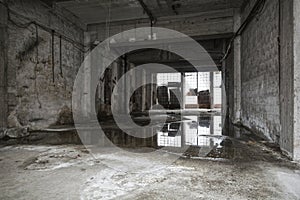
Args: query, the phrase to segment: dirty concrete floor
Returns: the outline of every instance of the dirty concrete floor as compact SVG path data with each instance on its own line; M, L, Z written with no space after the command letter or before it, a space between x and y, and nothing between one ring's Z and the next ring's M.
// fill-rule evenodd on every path
M0 146L0 199L239 199L300 199L300 168L294 163L288 161L278 153L260 143L252 142L242 142L246 147L253 150L250 157L249 151L244 158L234 159L199 158L180 158L171 164L166 161L173 156L165 152L157 151L154 157L142 152L147 148L136 149L140 152L135 154L128 151L117 151L110 148L105 148L92 156L82 145L60 145L52 146L42 145L38 146L26 145Z

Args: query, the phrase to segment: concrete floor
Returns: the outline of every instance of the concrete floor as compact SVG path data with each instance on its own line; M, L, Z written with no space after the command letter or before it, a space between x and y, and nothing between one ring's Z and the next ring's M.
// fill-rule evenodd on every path
M30 141L30 137L21 141L26 142L20 145L20 141L7 141L0 146L0 199L185 199L300 199L300 166L288 160L279 152L277 147L257 137L242 128L234 127L228 136L222 135L222 128L213 124L221 124L219 113L212 113L208 115L197 116L187 115L181 117L177 115L168 115L168 122L163 126L155 124L150 130L157 132L156 136L145 141L135 140L124 136L110 120L102 124L107 134L112 136L111 141L123 148L102 147L96 153L90 154L88 150L90 146L70 144L63 144L74 137L74 132L58 133L53 137L50 132L43 134L47 137ZM45 145L45 141L49 142L54 141L63 143L60 145ZM135 117L138 122L148 122L146 117ZM156 115L154 119L160 119L160 115Z
M258 142L243 140L240 156L232 159L198 158L194 159L182 158L171 164L166 161L173 155L158 151L154 157L146 153L133 154L127 151L114 151L110 148L104 148L93 157L82 145L62 145L50 146L42 145L36 146L28 145L0 146L0 199L239 199L300 199L300 167L288 161L278 153ZM147 148L135 149L140 152L148 149Z

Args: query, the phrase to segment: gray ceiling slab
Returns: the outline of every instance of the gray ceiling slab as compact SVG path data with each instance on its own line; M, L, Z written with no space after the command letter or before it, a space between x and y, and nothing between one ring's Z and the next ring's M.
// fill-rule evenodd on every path
M85 24L103 23L108 21L113 22L118 21L138 19L144 19L148 18L141 5L137 0L55 0L56 5L60 6L70 11L80 18ZM233 8L237 8L241 6L244 0L143 0L143 1L156 18L163 17L167 17L184 15L197 13L202 12L226 9Z

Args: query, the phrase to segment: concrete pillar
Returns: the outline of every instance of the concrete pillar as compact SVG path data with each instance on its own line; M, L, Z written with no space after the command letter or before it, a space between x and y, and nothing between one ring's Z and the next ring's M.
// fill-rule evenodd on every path
M154 104L154 88L155 90L154 86L153 77L153 73L150 73L151 84L150 87L150 109Z
M210 94L211 108L212 110L214 107L214 72L210 72Z
M222 65L222 79L224 86L222 86L222 103L221 114L222 120L223 134L229 135L228 134L229 128L231 127L230 118L230 113L234 112L230 110L234 107L233 104L234 100L229 97L233 96L233 85L232 81L233 77L232 78L233 72L233 62L232 53L231 53L226 61L224 60L221 65ZM222 48L224 53L226 52L227 44L227 40L223 38L223 48ZM229 76L229 72L231 73Z
M143 70L142 73L142 85L143 83L142 90L142 94L141 92L142 98L142 111L145 111L146 110L146 106L147 100L145 99L147 99L146 84L147 75L145 70Z
M181 104L181 109L185 109L186 100L185 97L185 91L186 93L185 89L186 85L185 87L185 74L183 71L181 74L181 91L182 97L181 95L181 100L182 106Z
M152 76L152 84L153 82L152 87L152 102L151 106L153 106L157 104L157 73L153 73Z
M146 110L149 110L152 104L152 84L147 84L146 87ZM151 76L152 74L151 73L146 71L146 78L148 83L152 81L152 76Z
M300 1L298 0L294 0L294 13L294 33L294 50L293 48L294 54L294 104L294 152L293 158L300 161Z
M134 64L129 64L129 65L130 75L131 77L129 81L130 81L129 86L130 88L129 89L130 93L129 91L130 95L129 93L130 106L128 111L129 113L131 108L131 111L134 107L133 101L134 103L135 101L135 96L132 96L134 92L135 85L137 81L136 74L134 70L131 70L132 69L135 67Z
M279 66L280 70L279 76L280 82L280 119L281 127L279 144L281 149L286 155L295 160L300 161L300 33L300 0L280 0L280 18L279 22L280 28L280 44L279 48L280 54L279 58L280 62Z
M214 135L215 134L214 131L214 116L211 116L210 121L210 126L209 124L210 131L210 135ZM213 145L212 144L212 146L213 146Z
M241 106L241 37L239 36L235 38L233 46L234 56L233 68L234 70L234 79L233 77L234 83L234 98L233 119L233 123L237 123L240 122ZM236 32L240 26L241 24L241 20L240 9L235 9L234 14L234 31Z
M130 67L131 67L129 62L128 62L126 57L124 58L126 58L124 63L126 67L125 67L124 71L124 75L127 71L128 72L131 78L129 78L125 79L125 89L126 87L125 92L126 90L125 97L125 102L124 106L125 110L124 109L125 113L127 113L131 112L130 111L130 106L128 105L130 105L129 101L130 103L131 91L131 80L133 79L132 77L132 73L130 71Z
M8 42L7 44L8 37L7 32L7 10L5 6L1 4L0 5L0 128L6 128L7 126L8 105L7 100L7 49Z
M123 110L125 103L124 99L125 101L124 91L121 91L116 88L115 87L115 86L118 81L118 79L120 76L124 71L124 67L122 63L123 62L116 61L111 64L111 77L109 77L111 82L111 92L110 90L111 100L112 98L117 99L119 99L120 103L119 103L116 101L111 101L111 107L112 107L119 113L123 113ZM112 92L115 90L116 90L116 93L114 93L114 97ZM124 81L122 84L124 85Z
M294 118L293 113L293 69L294 71L293 62L293 25L293 1L287 0L281 0L279 5L280 11L280 17L279 21L280 29L279 33L280 37L280 45L279 49L280 53L279 58L279 66L280 98L280 117L281 129L279 143L282 151L290 157L293 158L293 130L294 132L293 123Z
M85 61L84 72L85 77L84 78L84 95L82 99L82 103L84 114L83 112L84 117L88 117L89 114L91 109L91 65L92 59L91 57L87 57L87 60ZM87 32L85 32L84 35L84 42L85 44L89 44L90 42L90 34ZM85 56L86 56L90 53L88 51Z
M134 79L133 83L135 90L135 96L134 94L135 101L134 110L139 112L144 111L145 105L145 93L144 86L143 86L145 82L145 76L144 71L140 70L139 70L134 73ZM136 87L139 86L142 85L141 87Z

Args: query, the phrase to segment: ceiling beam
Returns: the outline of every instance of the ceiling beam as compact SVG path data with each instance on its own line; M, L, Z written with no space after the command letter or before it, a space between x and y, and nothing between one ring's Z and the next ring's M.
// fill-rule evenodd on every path
M178 15L171 15L167 16L159 17L156 18L158 24L160 21L177 20L184 20L194 18L199 18L200 21L207 21L210 19L222 18L227 17L233 17L234 11L233 9L223 9L221 10L217 10L201 12L188 14ZM111 20L111 23L115 23L119 25L125 25L139 23L146 23L146 15L145 17L141 17L134 19L129 19L115 20ZM90 22L87 24L91 26L105 24L105 22L99 20L95 22Z
M199 13L196 15L188 15L167 17L159 18L155 26L160 27L172 29L183 33L192 37L196 37L200 40L205 39L226 38L231 36L233 32L233 9L224 10L205 12ZM113 35L129 29L143 27L148 26L148 19L139 20L131 20L127 21L111 22L110 27L110 31L111 35ZM88 31L93 32L97 35L96 38L100 41L106 40L105 33L105 23L100 23L96 24L88 24ZM146 39L136 33L136 41L140 41Z

